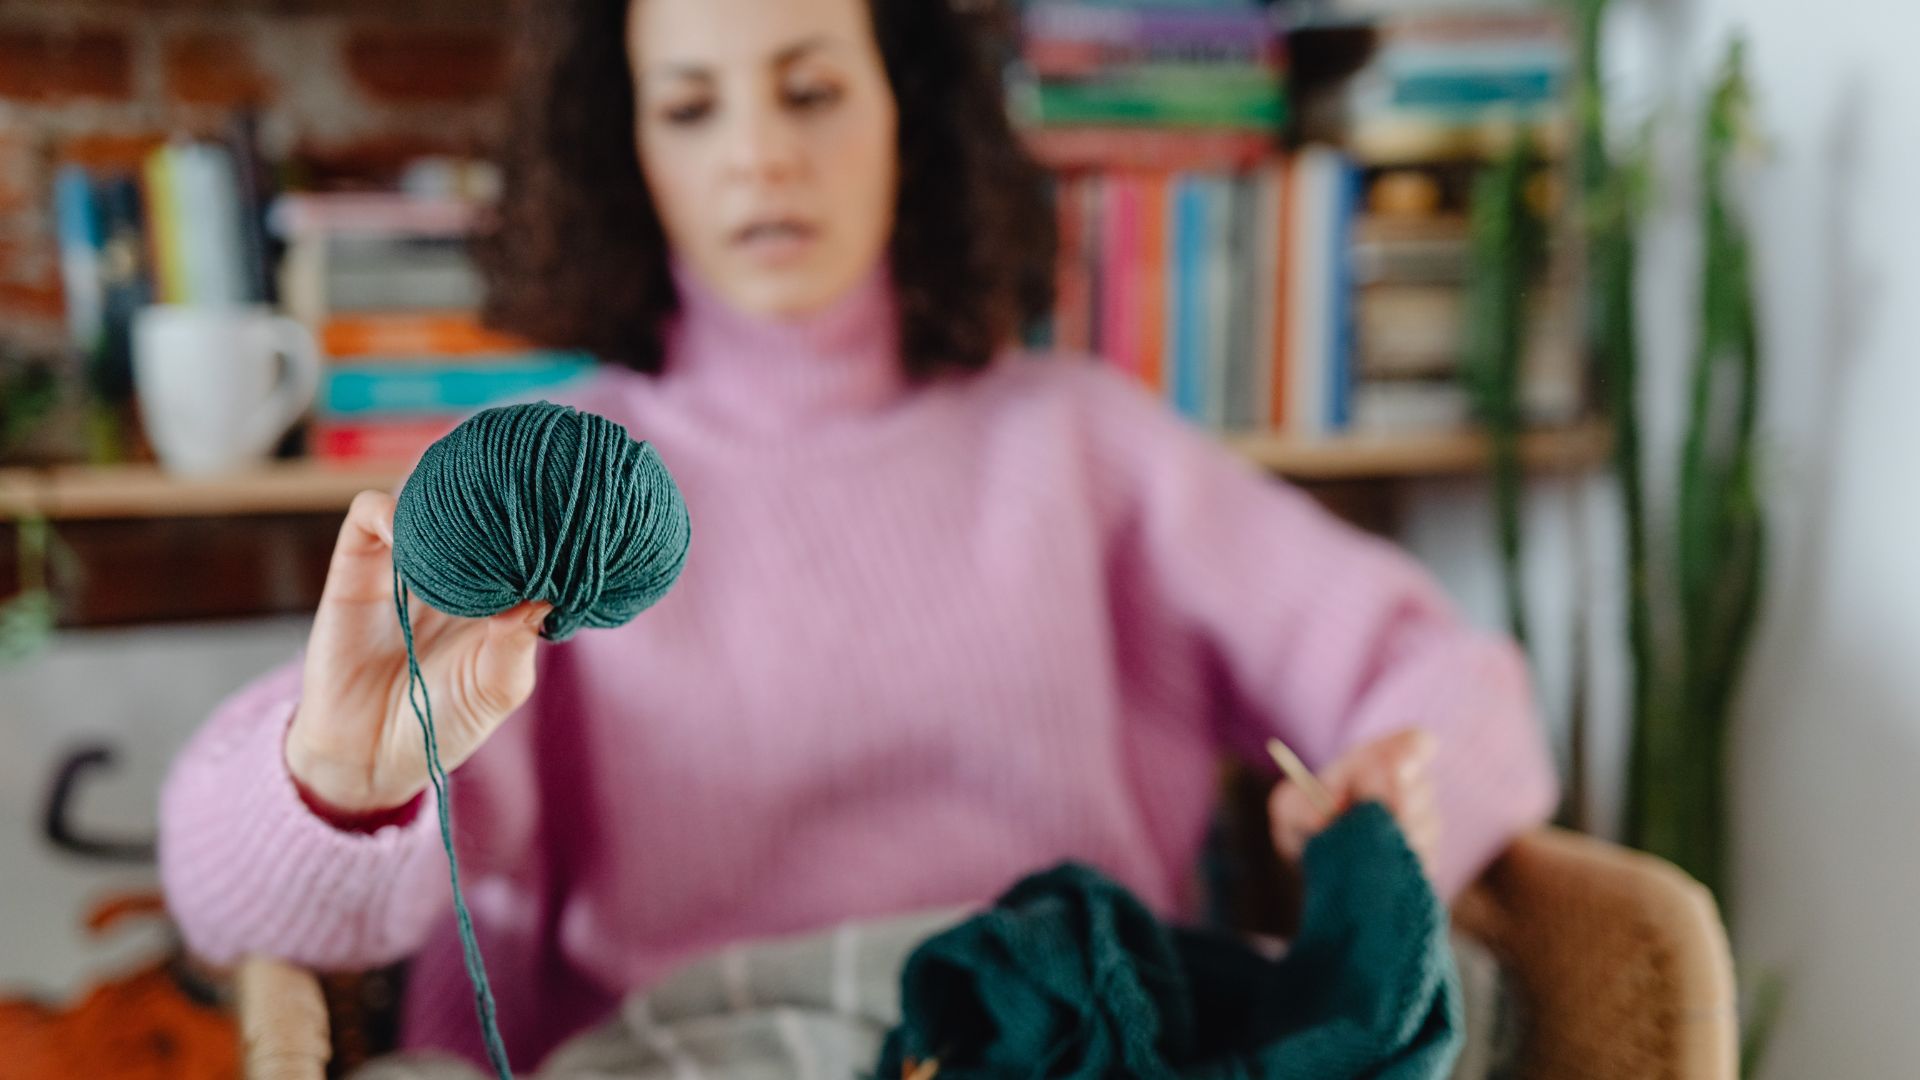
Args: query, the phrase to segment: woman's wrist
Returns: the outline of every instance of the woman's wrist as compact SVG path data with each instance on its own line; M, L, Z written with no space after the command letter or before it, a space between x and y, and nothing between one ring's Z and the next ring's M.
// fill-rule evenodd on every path
M358 783L339 783L346 773L363 771L345 769L311 752L301 734L301 714L297 706L283 746L283 764L296 791L304 804L315 814L334 826L350 831L372 831L389 824L400 824L412 819L421 799L418 791L399 797L383 797L369 790L362 777Z

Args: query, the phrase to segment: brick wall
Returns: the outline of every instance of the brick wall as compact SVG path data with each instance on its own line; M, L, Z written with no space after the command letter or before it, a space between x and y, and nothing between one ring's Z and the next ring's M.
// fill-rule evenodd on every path
M275 160L294 155L323 171L376 175L416 153L484 153L498 133L506 68L506 0L0 0L0 343L51 348L62 340L63 307L51 215L51 177L62 162L106 168L133 168L149 149L172 134L218 135L237 105L259 106L265 150Z

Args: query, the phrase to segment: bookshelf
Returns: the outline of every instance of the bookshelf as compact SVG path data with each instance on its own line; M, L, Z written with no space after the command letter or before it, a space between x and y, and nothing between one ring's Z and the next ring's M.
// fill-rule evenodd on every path
M150 465L0 469L0 519L38 513L54 520L201 518L342 513L355 494L368 488L393 489L402 478L399 467L352 467L307 461L285 461L238 474L204 478L173 477ZM1460 434L1389 438L1361 436L1303 439L1277 434L1224 435L1226 445L1252 463L1301 484L1378 481L1477 474L1487 466L1490 450L1484 435ZM1534 472L1575 471L1603 462L1611 444L1607 428L1596 422L1574 427L1529 433L1522 442L1522 459Z

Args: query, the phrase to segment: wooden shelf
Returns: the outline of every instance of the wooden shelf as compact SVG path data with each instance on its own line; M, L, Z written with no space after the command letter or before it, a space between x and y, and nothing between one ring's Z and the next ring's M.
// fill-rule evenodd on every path
M62 520L209 517L343 512L354 495L367 488L392 489L400 478L397 468L355 468L305 462L284 462L234 474L201 478L172 476L151 465L97 467L63 466L50 469L0 469L0 517L15 517L31 511Z
M1311 440L1272 434L1228 435L1225 441L1246 459L1290 479L1307 482L1382 480L1471 474L1487 467L1491 456L1491 443L1483 434L1461 433L1414 437L1344 436ZM1531 432L1522 437L1522 461L1530 471L1575 471L1602 463L1611 448L1610 431L1604 424L1593 422L1566 428Z
M62 520L133 519L342 513L356 492L370 488L393 490L402 478L394 467L352 467L306 462L284 462L233 475L199 478L171 476L150 465L0 470L0 519L35 513ZM1283 476L1305 482L1365 481L1467 474L1483 469L1489 460L1489 443L1482 435L1460 434L1413 438L1344 437L1305 440L1281 435L1229 435L1225 442L1250 461ZM1532 433L1524 437L1523 457L1530 470L1560 471L1590 467L1603 459L1611 444L1604 425L1592 424L1567 429Z

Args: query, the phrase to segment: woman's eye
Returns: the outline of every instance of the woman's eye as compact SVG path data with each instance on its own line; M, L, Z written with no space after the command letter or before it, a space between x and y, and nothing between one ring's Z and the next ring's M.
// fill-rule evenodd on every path
M704 101L694 101L671 105L662 109L660 115L667 123L682 126L696 123L705 118L711 110L711 103Z
M794 88L788 92L787 97L790 104L799 109L808 110L825 107L838 101L842 94L837 86L823 85Z

